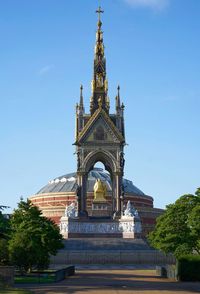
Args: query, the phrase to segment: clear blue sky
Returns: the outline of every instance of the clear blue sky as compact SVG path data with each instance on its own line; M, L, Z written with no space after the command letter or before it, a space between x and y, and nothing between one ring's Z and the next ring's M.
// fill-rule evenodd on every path
M155 200L155 206L163 208L167 204L173 202L183 193L193 193L200 184L200 24L200 0L102 0L101 4L105 11L103 18L103 25L109 87L109 93L113 112L117 85L121 84L121 96L125 106L126 140L128 144L125 150L126 161L125 176L148 195L152 195ZM76 170L76 159L74 153L75 104L79 99L79 85L83 83L85 104L88 111L93 64L93 58L96 24L97 17L94 12L98 5L98 0L2 0L0 4L0 98L1 102L0 129L0 181L1 185L0 204L15 207L21 195L25 198L35 193L51 179Z

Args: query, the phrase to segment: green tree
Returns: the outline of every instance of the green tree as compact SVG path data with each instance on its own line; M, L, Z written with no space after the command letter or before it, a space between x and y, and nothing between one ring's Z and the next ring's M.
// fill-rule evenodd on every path
M156 225L155 230L150 233L148 237L151 245L156 248L166 253L173 253L177 257L186 254L191 254L195 252L199 252L199 234L200 230L198 231L197 219L195 219L199 211L198 208L200 204L200 189L198 189L195 195L189 194L181 196L177 201L173 204L168 205L164 214L158 217Z
M8 241L5 239L0 239L0 265L8 265L9 263L9 258L8 245Z
M188 224L190 228L193 239L195 239L196 247L195 249L198 254L200 254L200 202L190 213L188 219ZM198 189L196 193L197 196L200 197L200 189Z
M35 268L40 269L47 268L49 264L50 260L50 255L56 255L57 251L63 247L62 239L62 235L60 234L58 226L51 220L43 216L41 212L37 207L32 204L30 200L24 201L22 199L18 205L18 209L15 210L11 218L11 237L9 241L9 252L11 263L15 265L19 268L21 272L25 272L30 271Z
M8 239L9 234L10 230L10 226L9 219L4 216L2 212L4 210L2 209L8 208L8 207L0 205L0 239Z
M5 218L5 217L2 212L3 209L8 208L5 206L0 206L0 265L7 265L9 262L8 245L8 240L10 232L10 226L9 219Z

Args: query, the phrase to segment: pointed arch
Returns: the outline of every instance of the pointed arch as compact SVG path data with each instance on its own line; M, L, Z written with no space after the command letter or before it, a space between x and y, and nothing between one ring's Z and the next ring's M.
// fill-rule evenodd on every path
M88 154L85 159L83 163L83 168L87 174L91 170L92 170L96 162L100 161L101 162L104 164L106 170L112 175L116 170L116 161L114 157L110 152L103 150L97 150L99 151L94 151Z

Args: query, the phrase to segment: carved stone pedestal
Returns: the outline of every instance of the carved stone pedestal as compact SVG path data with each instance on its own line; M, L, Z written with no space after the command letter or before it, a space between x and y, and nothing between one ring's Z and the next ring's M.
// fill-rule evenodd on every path
M104 201L105 202L101 201L103 202L97 201L93 201L92 206L91 215L97 217L107 217L111 216L111 208L109 204Z
M120 220L118 221L121 223L123 230L123 238L141 238L142 228L141 221L139 217L131 216L122 216Z
M124 217L119 220L107 220L97 219L93 220L87 219L89 220L72 219L65 217L61 217L60 230L64 238L122 238L140 238L141 234L141 223L139 218L131 217Z

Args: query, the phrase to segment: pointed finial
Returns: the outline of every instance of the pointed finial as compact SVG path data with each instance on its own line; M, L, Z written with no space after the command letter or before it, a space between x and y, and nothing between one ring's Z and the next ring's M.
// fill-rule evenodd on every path
M83 86L81 83L80 90L80 107L84 108L82 107L84 107L83 104Z
M83 87L82 83L80 86L80 91L82 96Z
M120 86L119 84L117 88L118 92L118 96L120 96Z
M118 112L120 109L120 87L118 84L117 90L118 92L116 98L116 111Z

